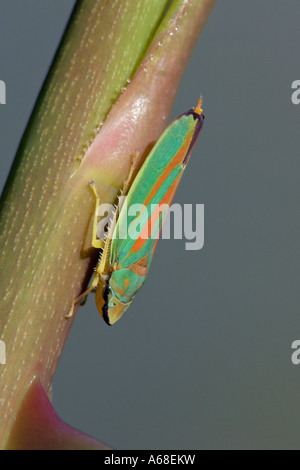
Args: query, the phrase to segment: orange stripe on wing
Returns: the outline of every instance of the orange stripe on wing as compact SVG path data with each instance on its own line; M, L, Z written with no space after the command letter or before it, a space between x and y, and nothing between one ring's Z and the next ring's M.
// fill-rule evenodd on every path
M170 174L176 166L182 163L189 148L190 143L193 136L193 132L191 132L186 140L186 141L174 157L163 173L159 178L146 199L144 204L147 206L154 196L160 187Z
M146 223L141 232L139 238L137 238L130 251L129 256L133 253L136 253L143 248L144 245L148 240L152 233L152 230L155 226L159 218L161 212L159 207L164 204L170 205L172 201L181 176L181 172L174 181L168 190L165 194L160 203L155 209L151 215L148 219L148 223ZM161 232L162 226L159 232ZM157 242L156 239L155 246Z

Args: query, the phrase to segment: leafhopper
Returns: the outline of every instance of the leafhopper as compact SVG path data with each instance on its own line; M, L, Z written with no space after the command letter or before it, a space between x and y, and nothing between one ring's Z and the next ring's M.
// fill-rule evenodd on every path
M201 97L197 106L182 114L167 127L147 157L137 175L131 183L134 164L124 186L122 195L126 197L126 204L119 202L115 214L108 228L107 235L105 242L97 237L97 217L100 201L93 181L89 185L95 197L96 205L94 218L92 246L100 250L100 256L91 285L85 292L73 301L71 309L67 317L72 316L75 304L85 298L92 290L96 289L96 305L103 318L108 325L112 325L120 319L131 304L136 294L145 282L166 213L161 207L169 207L172 201L182 175L186 167L203 125L204 119ZM121 236L124 225L128 230L127 237ZM137 211L130 211L136 204L141 209ZM119 200L124 201L124 197Z

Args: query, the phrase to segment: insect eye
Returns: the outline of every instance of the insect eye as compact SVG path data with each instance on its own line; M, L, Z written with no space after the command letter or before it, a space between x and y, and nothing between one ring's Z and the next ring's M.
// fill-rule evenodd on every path
M108 283L107 285L106 283L106 285L103 290L103 298L105 302L107 302L111 296L112 294L111 288Z

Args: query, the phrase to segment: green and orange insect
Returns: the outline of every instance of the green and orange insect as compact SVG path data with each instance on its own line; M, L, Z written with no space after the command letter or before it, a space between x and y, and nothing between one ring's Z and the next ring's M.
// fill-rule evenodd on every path
M96 198L96 207L94 221L92 246L101 250L101 255L95 271L93 280L89 289L73 301L68 318L73 314L74 305L84 298L91 290L96 289L96 305L105 322L109 325L116 323L122 316L131 304L136 294L145 282L166 213L161 207L169 207L172 201L183 172L186 167L203 125L204 118L201 107L202 103L201 97L196 107L181 115L169 125L150 152L132 184L131 183L132 170L126 181L123 189L122 196L126 196L126 205L122 197L109 227L105 243L97 237L97 217L100 201L93 182L89 184ZM140 210L131 215L129 208L139 204ZM127 237L120 236L123 226L129 227ZM136 230L139 226L138 235Z

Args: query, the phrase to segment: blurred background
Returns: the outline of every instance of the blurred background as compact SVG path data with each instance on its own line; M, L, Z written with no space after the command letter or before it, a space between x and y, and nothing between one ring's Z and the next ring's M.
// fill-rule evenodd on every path
M300 4L298 0L246 1L229 0L218 2L195 49L184 75L173 110L172 118L195 105L200 92L203 96L206 119L204 128L179 188L174 202L205 205L205 245L201 251L186 251L184 240L160 240L147 282L122 320L112 328L107 327L99 315L92 295L79 312L61 358L53 384L53 403L56 410L66 422L118 449L298 449L300 432L300 368L291 363L292 342L300 338L299 242L300 238L299 202L300 198L299 174L300 170L299 147L300 107L291 103L292 82L299 79ZM75 2L71 0L0 0L0 77L7 85L7 105L0 105L0 186L2 190L24 129Z

